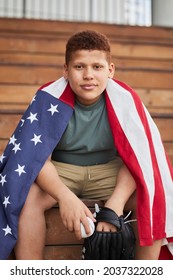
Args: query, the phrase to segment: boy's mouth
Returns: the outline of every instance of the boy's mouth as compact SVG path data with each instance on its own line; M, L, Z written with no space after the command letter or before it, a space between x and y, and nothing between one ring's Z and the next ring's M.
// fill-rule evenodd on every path
M83 88L81 89L88 90L92 90L98 85L94 84L84 84L80 86Z

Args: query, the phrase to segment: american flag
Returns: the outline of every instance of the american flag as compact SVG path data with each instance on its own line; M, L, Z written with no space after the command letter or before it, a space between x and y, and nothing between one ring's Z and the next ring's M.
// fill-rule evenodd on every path
M137 211L138 229L140 240L140 245L145 246L153 245L153 240L162 239L165 245L169 242L169 249L173 256L173 202L173 169L165 152L159 131L147 110L134 90L133 90L125 84L119 81L110 80L107 87L107 105L108 115L116 147L120 155L132 174L136 182L137 192Z
M123 160L131 172L136 182L137 192L137 214L140 243L142 246L152 245L153 239L164 239L165 244L169 242L168 246L173 255L173 222L173 205L172 201L173 197L173 170L165 153L158 129L157 128L146 109L135 92L122 82L109 79L106 89L105 94L108 116L115 144L118 151ZM62 78L40 88L10 139L5 151L0 158L0 259L6 259L10 253L16 242L17 238L18 217L25 201L27 194L32 183L35 179L46 160L60 139L66 127L73 112L74 104L74 95L67 81Z
M28 193L30 186L35 179L46 160L49 156L61 137L65 129L72 114L73 109L57 98L47 93L40 89L34 97L30 105L22 117L16 129L10 139L4 152L0 157L0 259L7 259L16 242L17 238L18 218Z

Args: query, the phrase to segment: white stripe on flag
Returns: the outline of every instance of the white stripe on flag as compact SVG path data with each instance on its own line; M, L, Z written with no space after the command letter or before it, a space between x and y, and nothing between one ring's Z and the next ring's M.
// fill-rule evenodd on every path
M173 206L172 200L173 194L173 183L169 168L165 154L165 151L162 142L160 138L160 135L157 128L155 124L152 120L148 112L144 106L151 132L154 145L155 152L159 168L160 173L164 187L165 197L166 203L165 201L166 213L166 222L165 220L166 226L165 224L166 229L165 230L167 234L167 238L173 236L173 224L172 220Z
M45 91L51 95L57 98L61 98L60 97L63 93L67 85L67 81L63 78L65 77L61 77L61 78L57 80L49 85L41 89L44 91Z
M147 137L142 123L139 116L132 96L129 92L114 81L110 79L107 86L107 92L111 102L116 115L125 134L135 154L143 172L144 179L149 193L150 205L150 210L151 224L152 222L152 208L155 190L155 185L151 158L149 145ZM126 120L131 119L130 123ZM137 134L134 132L137 131Z

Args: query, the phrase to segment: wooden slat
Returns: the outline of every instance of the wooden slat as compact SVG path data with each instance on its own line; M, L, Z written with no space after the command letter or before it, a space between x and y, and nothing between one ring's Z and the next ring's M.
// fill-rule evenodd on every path
M52 40L44 38L32 38L24 36L22 37L18 36L14 37L13 36L9 37L1 37L0 40L0 51L3 52L18 52L27 53L25 52L34 53L40 53L40 54L44 53L51 54L64 53L66 41L65 40L61 40L58 38L53 38Z
M173 118L166 118L168 119L162 118L154 118L154 120L161 134L162 140L165 141L173 141Z
M56 246L58 245L52 246L47 246L45 247L44 258L46 260L81 260L82 256L82 245L76 245L72 244L70 247L70 245L62 246Z
M2 140L0 136L0 155L3 153L6 146L8 142L8 140L6 139L4 140L3 138ZM1 133L0 135L1 137Z
M26 85L16 84L17 85L10 84L12 85L8 84L4 85L0 84L0 111L1 109L1 104L21 104L19 103L29 104L38 89L38 85Z
M0 113L5 113L12 112L14 115L14 113L19 114L20 112L23 113L25 111L29 104L25 103L20 103L22 102L17 103L13 102L15 103L9 102L11 103L7 102L9 103L0 103Z
M152 41L158 41L161 43L167 43L172 42L172 29L163 27L153 27L147 28L149 27L129 26L111 24L107 25L108 24L81 22L70 22L56 21L38 20L34 20L22 19L22 20L6 18L0 18L0 24L1 30L7 33L14 32L12 33L22 34L22 33L31 35L31 37L35 36L44 35L50 36L59 34L63 37L69 37L72 33L77 32L82 30L91 29L99 31L109 35L110 37L115 38L123 38L127 39L131 38L139 40L154 42Z
M64 54L60 54L56 53L57 54L46 53L42 54L38 53L31 53L27 52L23 53L17 52L11 52L7 51L9 52L1 52L0 55L0 64L17 65L42 65L53 66L58 67L56 66L61 65L61 67L64 63ZM170 66L166 65L165 64L166 68Z
M21 114L0 114L0 138L5 140L9 138L12 134L18 123L21 117Z
M115 67L121 69L139 69L147 71L155 70L160 71L173 71L173 60L169 59L160 59L144 58L133 57L131 58L123 56L122 57L118 56L113 56L112 59L115 64Z
M153 107L157 109L157 108L161 107L163 110L164 113L166 109L170 109L170 112L173 108L173 91L171 90L166 90L165 88L161 89L147 89L135 88L136 91L146 106L151 108Z
M171 162L171 163L173 167L173 140L170 142L164 142L164 146L168 156Z
M43 85L43 84L53 80L57 79L62 76L63 72L63 66L61 70L57 67L48 67L50 66L45 67L41 67L21 66L22 67L14 66L5 66L0 65L0 73L1 71L0 79L0 83L11 84L33 85Z
M82 252L82 244L74 245L76 244L73 244L69 245L61 245L45 246L44 255L44 260L81 260ZM10 255L8 259L9 260L13 260L17 259L15 257L14 250Z
M168 72L169 73L149 71L144 72L139 70L137 71L126 71L116 71L115 74L115 78L125 82L126 83L130 86L133 87L138 87L138 88L142 87L148 89L167 89L165 90L173 89L173 83L172 74Z
M130 43L117 43L111 44L112 55L120 57L138 58L157 59L161 60L162 59L173 59L173 53L172 46L161 46L141 44L135 44L132 42Z
M28 52L30 53L45 54L58 54L63 56L67 39L54 38L50 39L42 38L30 38L25 36L21 37L19 34L17 37L0 37L0 52L9 52L13 53L18 52L24 53ZM111 52L114 57L141 58L160 59L158 60L167 59L173 59L172 45L168 46L151 44L146 44L136 43L130 40L130 42L120 43L111 41Z

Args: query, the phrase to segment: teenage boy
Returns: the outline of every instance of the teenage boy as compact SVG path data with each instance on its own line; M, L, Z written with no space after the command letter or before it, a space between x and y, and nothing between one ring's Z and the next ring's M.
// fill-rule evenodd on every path
M173 195L171 188L164 187L162 183L156 187L156 183L161 182L159 169L154 151L149 151L145 132L150 142L150 150L154 145L151 139L150 130L157 130L133 90L120 82L113 80L115 68L111 60L110 43L105 35L92 31L84 31L75 34L67 41L64 70L64 77L56 81L43 86L40 91L48 93L60 99L71 107L73 107L73 111L61 136L49 157L45 162L31 186L19 218L17 243L15 247L16 259L43 259L46 232L44 212L58 202L62 221L65 227L70 231L75 232L76 238L81 240L80 223L84 225L86 232L90 233L87 216L95 221L92 214L80 198L105 200L105 206L110 208L120 215L125 211L133 210L133 218L137 218L137 223L133 224L137 240L135 259L158 259L163 239L168 236L165 232L165 215L162 220L160 230L156 225L156 220L158 216L158 205L165 210L165 195ZM115 226L101 221L97 226L97 231L116 231ZM172 184L170 172L165 161L165 176L169 177L168 181ZM59 107L52 106L52 115L59 114ZM173 227L170 232L168 237L173 236ZM157 131L152 136L156 137ZM170 212L173 218L172 208ZM143 128L141 122L145 123ZM155 139L155 146L158 140ZM141 227L144 221L144 228Z

